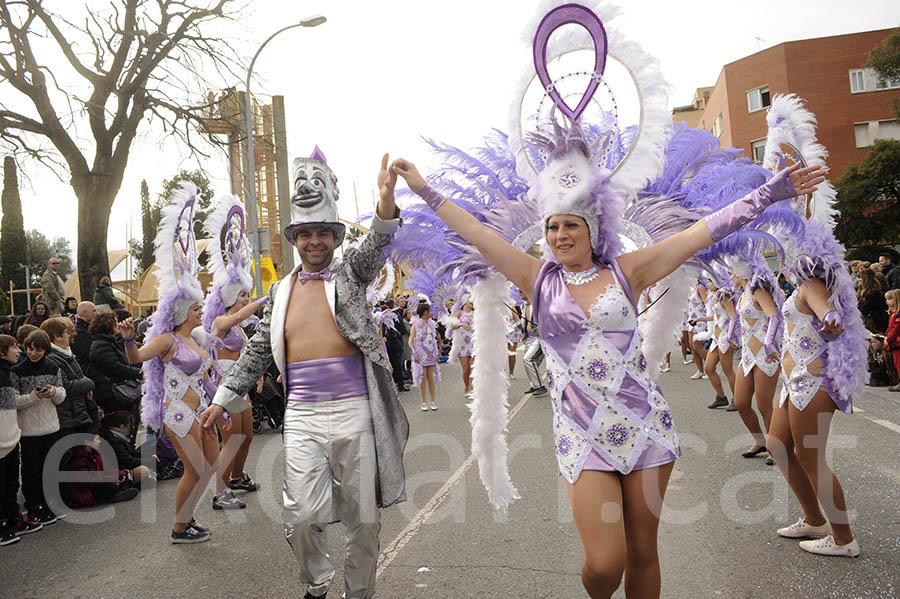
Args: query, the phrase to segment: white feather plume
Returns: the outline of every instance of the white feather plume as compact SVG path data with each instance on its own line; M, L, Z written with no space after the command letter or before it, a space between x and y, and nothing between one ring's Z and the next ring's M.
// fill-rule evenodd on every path
M509 297L509 283L500 275L494 274L480 280L473 288L474 314L474 341L476 358L473 370L473 398L470 404L472 432L472 452L478 463L480 478L487 491L490 503L497 509L505 510L519 495L509 476L507 460L508 448L505 436L507 429L508 388L506 348L506 314L508 309L503 299Z
M672 338L680 338L681 319L672 316L684 314L689 305L691 289L697 282L697 272L695 268L682 266L655 285L653 289L666 293L641 316L638 323L643 336L642 349L652 378L656 379L659 374L659 369L664 357L672 348ZM651 297L651 301L657 298Z
M788 144L796 148L809 166L825 166L828 155L827 149L817 141L815 115L806 108L804 100L794 94L782 95L776 93L768 110L767 117L768 131L765 149L763 167L775 171L780 169L779 158L782 144ZM824 223L829 229L833 229L839 212L834 208L837 192L829 180L821 184L813 195L813 207L812 218Z

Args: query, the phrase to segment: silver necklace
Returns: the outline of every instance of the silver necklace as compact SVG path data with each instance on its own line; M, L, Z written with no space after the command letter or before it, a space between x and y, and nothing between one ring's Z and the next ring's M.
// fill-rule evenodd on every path
M569 271L564 268L562 270L564 282L568 285L584 285L598 278L599 274L599 268L595 263L592 267L584 271L576 272Z

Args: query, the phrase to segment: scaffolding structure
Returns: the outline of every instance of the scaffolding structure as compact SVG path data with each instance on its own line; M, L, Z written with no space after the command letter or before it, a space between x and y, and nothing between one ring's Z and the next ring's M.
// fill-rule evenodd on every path
M290 174L287 154L284 97L254 94L252 98L252 121L257 205L259 227L269 229L269 248L260 248L263 257L268 255L274 264L277 278L292 270L294 265L293 252L283 246L281 232L286 223L281 222L280 214L290 215ZM209 92L207 96L207 112L204 116L205 132L211 135L226 135L228 142L229 176L232 194L244 200L243 172L246 132L242 109L246 94L242 91L228 89L217 93Z

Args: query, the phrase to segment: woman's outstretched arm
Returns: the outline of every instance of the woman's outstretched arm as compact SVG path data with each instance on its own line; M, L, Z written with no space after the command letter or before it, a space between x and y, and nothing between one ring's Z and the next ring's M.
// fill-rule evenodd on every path
M473 244L490 263L522 291L530 296L542 262L517 248L487 228L473 216L452 202L446 200L435 190L428 185L413 163L403 159L396 159L391 166L391 170L405 179L409 187L423 199L448 226L469 243Z
M778 201L795 197L800 193L813 193L824 180L825 168L820 166L800 168L798 164L781 171L770 180L743 198L703 218L687 229L648 247L621 256L618 261L632 288L635 295L669 275L693 255L749 223L759 216L766 207Z

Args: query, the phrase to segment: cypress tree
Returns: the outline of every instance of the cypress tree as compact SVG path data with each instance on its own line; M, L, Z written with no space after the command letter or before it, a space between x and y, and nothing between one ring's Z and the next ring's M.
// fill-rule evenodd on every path
M19 263L25 264L26 260L26 238L24 229L21 203L18 187L16 165L12 156L5 156L4 161L4 171L2 195L2 221L0 227L2 234L0 238L0 283L4 290L8 290L11 279L18 290L25 287L25 271L18 268Z
M140 263L142 272L149 268L154 263L154 242L156 231L150 201L149 189L146 180L142 180L141 185L141 203L142 225L142 241Z

